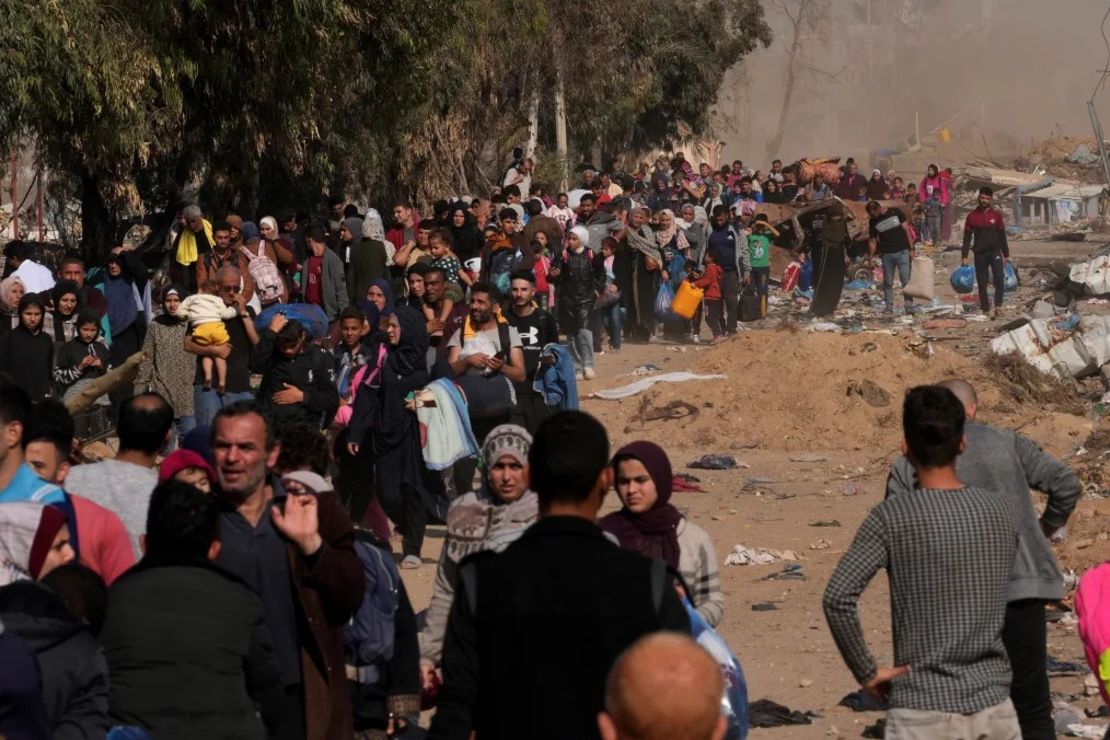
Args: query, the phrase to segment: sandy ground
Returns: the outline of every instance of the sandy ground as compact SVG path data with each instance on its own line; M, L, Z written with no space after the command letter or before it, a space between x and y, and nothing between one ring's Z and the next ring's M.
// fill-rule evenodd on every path
M636 438L649 438L667 447L676 471L694 473L705 492L675 493L674 503L714 538L727 604L720 630L742 662L752 700L768 698L794 709L820 712L812 725L753 730L752 737L813 738L832 736L857 737L882 714L853 712L836 704L857 687L839 657L819 608L823 587L866 513L882 499L886 472L898 449L900 392L912 385L960 373L974 379L984 397L982 419L1023 431L1056 455L1071 459L1099 423L1091 415L1077 416L1020 404L989 380L977 358L994 328L973 322L959 329L933 333L934 356L924 360L915 353L913 326L864 319L869 334L818 334L774 328L789 311L780 305L764 323L768 330L744 334L715 348L628 344L620 353L608 352L597 359L598 379L581 385L582 392L620 386L636 378L618 376L650 362L665 371L689 369L725 373L728 380L655 389L622 402L587 399L583 407L605 422L615 446ZM1079 571L1110 557L1110 499L1087 496L1080 502L1066 543L1058 549L1063 567ZM891 655L888 592L885 576L880 574L861 601L865 631L878 660L889 665ZM797 552L806 580L766 580L782 566L723 566L725 556L735 544ZM425 548L425 568L403 572L415 608L427 605L443 531L432 527ZM1073 620L1068 614L1049 624L1049 653L1054 659L1085 664ZM1085 667L1080 675L1052 677L1053 698L1068 700L1077 709L1098 708L1099 698L1082 696ZM751 467L725 471L688 470L686 463L712 451L729 454ZM888 406L875 407L862 397L846 394L846 384L867 378L891 396ZM644 409L659 408L674 400L685 400L699 412L676 412L677 418L644 421ZM1027 285L1019 300L1035 297L1036 285ZM945 280L938 276L938 294L951 296ZM752 611L753 604L773 603L774 611ZM839 526L813 526L821 520L839 522ZM611 493L606 507L617 507L616 495Z

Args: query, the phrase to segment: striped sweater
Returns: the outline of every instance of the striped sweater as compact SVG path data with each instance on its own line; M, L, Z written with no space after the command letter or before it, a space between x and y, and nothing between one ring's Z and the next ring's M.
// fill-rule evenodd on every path
M720 622L724 608L724 596L721 590L718 564L712 540L706 531L684 517L677 527L677 536L680 549L679 572L689 591L690 599L696 610L710 626L716 627Z

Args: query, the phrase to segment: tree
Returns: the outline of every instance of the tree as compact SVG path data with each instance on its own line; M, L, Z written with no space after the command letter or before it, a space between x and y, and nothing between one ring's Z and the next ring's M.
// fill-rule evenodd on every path
M806 57L808 50L805 44L807 37L819 37L826 24L829 11L828 0L773 0L773 6L779 10L788 22L790 38L786 52L787 62L784 73L783 94L776 131L767 144L767 157L773 159L778 156L785 132L799 74L804 69L814 71L815 67L807 66Z

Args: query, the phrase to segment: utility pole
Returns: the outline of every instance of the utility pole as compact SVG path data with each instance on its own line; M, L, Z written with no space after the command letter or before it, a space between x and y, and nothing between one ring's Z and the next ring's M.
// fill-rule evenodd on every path
M44 241L44 208L43 185L44 171L40 163L36 175L37 188L36 191L36 217L38 236L38 241Z

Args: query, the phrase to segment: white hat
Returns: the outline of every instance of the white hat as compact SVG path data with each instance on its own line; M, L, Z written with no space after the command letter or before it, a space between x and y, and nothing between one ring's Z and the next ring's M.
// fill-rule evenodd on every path
M298 483L307 490L315 494L319 494L332 491L334 490L331 484L315 472L303 470L286 472L281 479L283 483L290 481Z
M590 240L588 229L585 226L577 225L570 230L570 233L578 237L580 242L583 247L587 246Z

